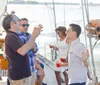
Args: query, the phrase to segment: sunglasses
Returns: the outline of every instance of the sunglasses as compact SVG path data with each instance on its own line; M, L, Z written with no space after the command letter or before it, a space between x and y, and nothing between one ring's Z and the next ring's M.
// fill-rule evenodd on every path
M29 24L22 24L21 26L25 27L25 26L29 27Z
M57 32L58 36L60 33L61 32Z

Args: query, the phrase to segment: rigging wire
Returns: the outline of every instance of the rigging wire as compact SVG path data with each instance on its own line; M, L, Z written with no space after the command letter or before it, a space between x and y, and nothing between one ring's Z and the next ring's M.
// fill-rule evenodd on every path
M94 58L92 46L92 40L90 36L89 38L89 42L90 48L91 60L93 68L93 74L94 76L93 81L93 85L97 85L98 81L96 75L96 70L94 60ZM88 0L84 0L85 5L84 3L85 6L85 10L87 22L89 25L89 11ZM89 26L88 27L89 29Z
M50 27L54 26L52 25L53 19L52 21L53 17L53 11L52 13L53 8L49 6L47 6L49 5L45 3L46 7L47 7L48 15L50 22Z
M85 39L86 49L87 47L87 38L85 26L86 26L85 19L85 15L84 4L83 0L81 0L82 13L83 19L84 32ZM92 72L92 66L90 64L90 60L88 58L88 63L89 65L88 70L91 74Z
M89 11L88 0L84 0L84 2L86 14L87 23L89 24L89 19L90 21L89 16Z
M55 1L54 0L52 1L53 5L53 10L54 18L54 22L55 30L57 28L56 19L55 7ZM56 33L56 39L58 42L58 38Z
M53 2L53 8L54 20L54 25L56 29L57 26L56 21L56 17L55 8L55 4L54 0L53 0L52 4Z
M66 19L65 12L66 14L65 7L65 0L64 1L64 27L66 23Z
M84 6L83 2L84 4L83 0L81 0L82 11L83 21L84 29L85 39L86 49L87 47L87 39L86 35L87 37L85 27L86 23L85 22L85 17L84 8L83 4Z
M54 28L53 26L54 30L55 30L57 26L56 21L56 15L55 8L55 4L54 0L52 1L52 5L50 6L47 5L49 4L45 4L48 10L48 12L50 19L51 22L50 23L52 27L52 22L55 22L53 24ZM55 57L55 59L57 55L56 50L53 50L53 52ZM56 38L54 39L58 40L57 34L55 32ZM51 12L51 17L50 15ZM53 55L52 52L51 54ZM51 6L52 6L52 7L51 8ZM50 12L50 10L51 10L51 11ZM51 51L52 51L52 50L51 49Z
M99 37L96 42L94 44L92 48L93 50L94 48L97 43L99 39Z

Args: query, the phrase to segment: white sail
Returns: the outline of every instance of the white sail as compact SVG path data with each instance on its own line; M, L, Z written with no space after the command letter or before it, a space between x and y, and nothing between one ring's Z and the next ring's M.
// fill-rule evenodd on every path
M0 0L0 17L3 15L5 8L7 4L7 1L9 0Z

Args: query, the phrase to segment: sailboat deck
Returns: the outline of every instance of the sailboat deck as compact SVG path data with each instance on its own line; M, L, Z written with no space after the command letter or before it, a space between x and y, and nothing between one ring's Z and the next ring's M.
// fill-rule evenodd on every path
M48 84L46 85L57 85L56 77L55 76L53 68L50 66L52 66L52 62L48 60L44 57L40 55L38 56L41 62L43 62L44 66L45 76L43 82L46 83ZM2 77L3 80L0 80L0 85L7 85L7 77ZM62 85L65 85L65 83L62 83ZM61 74L62 78L64 77L62 76ZM92 85L91 83L90 85Z
M44 83L47 83L47 85L57 85L57 84L54 72L51 68L45 65L45 69L44 67L45 72ZM7 81L6 83L7 77L3 77L3 80L0 81L0 85L7 85ZM63 82L62 85L65 85Z
M49 64L50 65L50 62L46 60L46 58L43 57L43 56L39 56L39 58L41 58L41 62L43 62L44 63L44 66L45 68L44 68L44 71L45 71L45 76L43 82L48 84L47 85L57 85L56 78L55 78L55 75L54 72L52 68L50 68ZM2 77L3 80L0 80L0 85L7 85L7 77ZM62 85L66 85L63 82ZM44 62L43 61L44 61Z

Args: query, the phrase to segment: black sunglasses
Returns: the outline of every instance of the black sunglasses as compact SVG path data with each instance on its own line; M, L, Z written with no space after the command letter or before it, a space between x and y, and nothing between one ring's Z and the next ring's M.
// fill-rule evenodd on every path
M29 24L22 24L23 27L25 27L25 26L29 27Z

